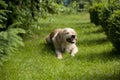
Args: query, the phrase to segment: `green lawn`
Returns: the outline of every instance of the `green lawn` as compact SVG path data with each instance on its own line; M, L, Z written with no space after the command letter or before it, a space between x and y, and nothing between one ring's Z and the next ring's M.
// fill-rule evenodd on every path
M120 80L120 56L116 54L116 53L112 51L112 45L106 38L105 34L102 30L100 26L94 26L96 25L90 23L89 17L89 13L80 13L82 14L66 15L56 15L52 16L48 19L44 20L41 19L39 20L41 24L40 25L39 30L34 30L35 34L30 38L25 41L25 47L20 47L18 51L12 55L8 61L4 63L4 65L0 71L0 80ZM77 31L78 35L78 41L77 45L79 49L78 53L75 57L71 57L68 53L63 54L63 58L62 60L58 60L55 55L54 48L51 46L46 45L44 37L54 29L61 27L59 28L69 27L73 28Z

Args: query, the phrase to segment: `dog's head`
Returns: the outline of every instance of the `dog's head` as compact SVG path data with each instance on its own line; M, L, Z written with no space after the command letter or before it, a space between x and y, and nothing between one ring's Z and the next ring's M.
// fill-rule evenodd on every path
M76 43L77 37L77 35L74 29L70 28L64 28L62 34L63 32L62 36L63 34L63 38L66 42L71 43Z

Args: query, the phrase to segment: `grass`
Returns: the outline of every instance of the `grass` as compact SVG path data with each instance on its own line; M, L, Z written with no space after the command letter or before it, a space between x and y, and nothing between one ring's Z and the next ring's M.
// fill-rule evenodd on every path
M20 47L18 51L12 55L8 61L4 63L4 65L0 71L0 80L118 80L120 79L119 74L120 76L120 56L115 53L112 49L113 49L112 44L107 40L105 35L100 26L96 26L90 23L89 17L89 13L79 13L81 14L67 15L52 15L50 19L44 20L40 19L41 24L40 25L39 30L34 30L35 33L32 38L29 39L25 41L25 47ZM62 60L58 60L55 55L54 48L51 46L46 45L44 38L49 33L53 30L53 29L61 27L59 28L69 27L73 28L77 31L78 35L78 41L77 45L79 49L78 53L75 57L71 57L70 54L65 53Z

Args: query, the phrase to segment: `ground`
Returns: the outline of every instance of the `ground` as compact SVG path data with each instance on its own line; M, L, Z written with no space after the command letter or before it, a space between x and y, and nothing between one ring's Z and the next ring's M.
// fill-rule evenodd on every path
M88 13L78 13L80 14L64 15L53 15L47 19L41 19L39 20L41 24L38 28L39 30L34 29L35 34L31 35L33 36L24 41L25 45L25 47L20 47L18 51L14 53L10 56L9 60L4 63L4 65L0 71L0 80L118 80L120 79L119 74L120 76L120 56L116 54L113 50L113 46L112 45L107 39L105 34L100 26L96 26L90 22ZM48 46L45 42L45 37L54 29L59 28L63 28L65 27L70 27L75 29L78 35L78 40L77 45L79 49L79 51L76 55L75 57L71 57L68 53L63 54L63 59L59 61L56 57L55 53L54 48L53 46Z

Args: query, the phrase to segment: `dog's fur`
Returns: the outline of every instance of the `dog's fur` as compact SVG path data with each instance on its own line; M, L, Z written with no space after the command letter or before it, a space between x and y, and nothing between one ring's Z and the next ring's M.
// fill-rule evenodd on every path
M77 37L77 35L74 29L70 28L65 28L63 29L56 29L52 32L46 37L46 42L49 44L53 44L55 48L55 53L56 51L57 57L58 59L62 59L62 53L66 51L72 54L71 55L71 56L75 56L75 55L78 51L78 49L76 45Z

